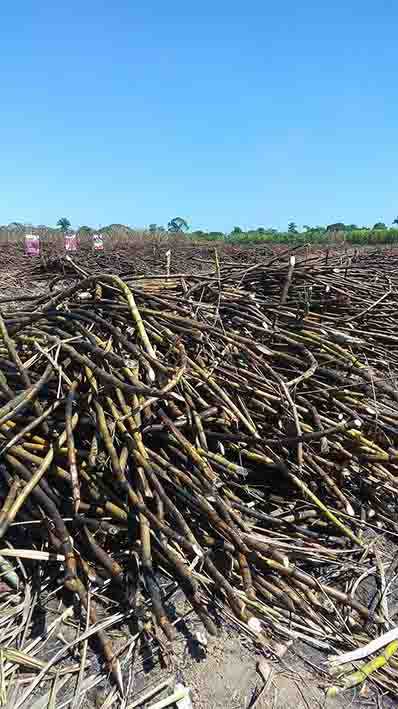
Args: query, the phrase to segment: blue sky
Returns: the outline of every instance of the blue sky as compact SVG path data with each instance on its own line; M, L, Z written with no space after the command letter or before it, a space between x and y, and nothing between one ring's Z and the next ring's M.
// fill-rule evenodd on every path
M398 7L396 2L357 0L329 2L287 0L283 2L218 0L154 2L88 0L63 3L23 1L3 4L0 11L0 224L12 221L53 224L66 214L74 224L104 225L115 221L141 227L153 222L163 224L176 215L184 216L194 228L230 230L234 225L285 227L290 220L311 225L342 221L369 225L380 219L390 223L398 214L398 102L396 85L398 73Z

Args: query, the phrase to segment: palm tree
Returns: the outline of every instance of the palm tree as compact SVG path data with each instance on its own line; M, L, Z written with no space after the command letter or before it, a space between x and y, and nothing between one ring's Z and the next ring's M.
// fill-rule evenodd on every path
M71 225L71 223L69 219L65 217L63 217L58 220L57 225L60 229L62 231L67 231Z
M189 226L185 219L184 219L180 217L174 217L168 224L168 231L171 232L177 233L187 231L189 228Z

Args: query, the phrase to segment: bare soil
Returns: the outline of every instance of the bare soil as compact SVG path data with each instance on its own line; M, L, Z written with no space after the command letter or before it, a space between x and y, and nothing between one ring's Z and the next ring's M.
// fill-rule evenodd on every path
M113 685L105 678L85 695L79 709L106 709L110 707L127 709L133 705L142 709L151 709L161 700L171 695L177 682L189 688L193 709L253 709L344 709L351 707L358 709L391 709L397 706L396 701L385 695L370 681L363 688L345 691L335 699L327 699L325 691L333 682L327 671L326 655L299 641L295 641L288 646L281 643L279 647L260 645L243 632L233 623L220 617L220 629L217 638L207 637L207 647L198 642L198 632L204 634L203 626L192 612L182 593L178 592L172 604L172 612L181 619L175 627L179 630L176 641L171 645L161 639L160 645L138 645L129 662L123 666L123 682L127 692L125 705L115 696ZM63 624L59 636L49 643L40 659L48 661L61 647L75 639L79 628L73 618ZM75 674L58 693L56 707L71 706L76 686ZM86 677L100 676L102 668L91 645L88 649ZM124 626L110 632L116 652L132 637L128 628ZM169 683L163 690L150 697L147 702L138 702L147 692L165 681ZM68 655L59 667L80 663L80 655L78 651ZM35 691L35 701L39 700L49 688L47 683ZM260 669L268 675L266 683ZM115 701L108 704L112 695Z
M165 679L170 679L170 687L153 697L146 703L136 705L142 709L148 709L161 699L171 694L176 681L190 688L193 709L262 709L345 709L349 707L360 709L391 709L397 706L395 702L370 685L359 695L357 690L345 692L335 699L326 699L325 689L331 682L325 671L325 656L311 650L301 643L295 644L282 659L277 659L255 647L253 643L231 626L225 626L217 638L210 638L206 650L186 639L176 643L168 660L168 667L163 667L159 664L148 671L139 671L136 676L127 705L131 704ZM107 684L91 692L81 709L97 709L102 706L112 688ZM264 692L257 698L265 683L258 669L260 662L270 669L270 677Z

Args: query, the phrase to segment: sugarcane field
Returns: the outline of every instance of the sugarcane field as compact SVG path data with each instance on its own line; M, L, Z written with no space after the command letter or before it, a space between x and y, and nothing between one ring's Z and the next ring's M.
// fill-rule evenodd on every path
M70 232L51 240L32 234L2 245L0 271L0 704L8 709L176 707L182 709L317 707L396 707L398 690L398 247L394 244L300 243L241 245L160 235L143 239L113 241L99 233L83 239Z

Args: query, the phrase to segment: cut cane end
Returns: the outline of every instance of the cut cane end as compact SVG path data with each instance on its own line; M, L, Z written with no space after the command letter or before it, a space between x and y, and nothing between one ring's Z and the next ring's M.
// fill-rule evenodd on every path
M123 679L120 664L118 660L116 660L113 664L113 673L117 686L122 697L124 696L124 692Z
M261 627L261 623L259 619L254 617L251 617L248 621L248 626L251 630L257 634L260 634L262 629Z
M207 635L205 633L197 631L195 636L198 643L200 645L204 647L207 647L208 643Z
M335 698L341 691L342 690L338 687L332 686L334 687L331 687L326 690L326 694L327 698Z

